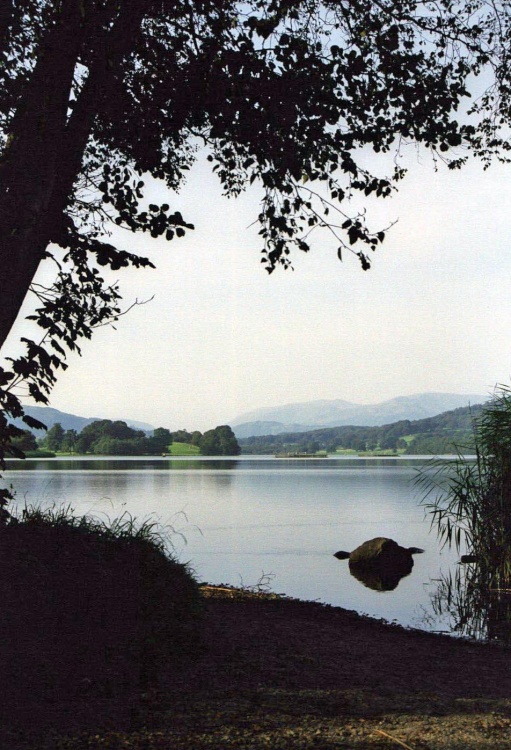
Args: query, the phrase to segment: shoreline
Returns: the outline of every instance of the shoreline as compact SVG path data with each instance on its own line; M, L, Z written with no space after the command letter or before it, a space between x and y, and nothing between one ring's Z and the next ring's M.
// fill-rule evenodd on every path
M257 590L257 585L244 587L227 584L216 584L205 582L199 584L200 590L205 598L233 599L238 601L258 599L262 601L279 601L292 603L302 607L320 608L333 614L337 613L344 617L389 629L396 630L418 636L432 636L447 639L447 642L460 643L505 650L511 652L511 642L507 643L497 640L476 639L458 635L445 630L428 630L410 625L404 625L395 620L391 621L384 618L364 613L335 604L314 600L303 599L282 593L277 593L270 590Z
M330 605L223 586L204 584L201 588L204 605L204 641L195 659L173 673L166 673L158 686L125 697L96 695L92 684L87 695L72 696L59 705L47 707L46 726L40 725L36 743L27 736L23 745L18 732L16 748L79 750L107 747L111 750L192 750L310 750L361 750L406 747L416 750L473 750L492 746L504 750L511 748L511 650L489 643L474 643L441 634L409 629ZM34 713L27 704L31 724L34 728ZM35 696L37 707L41 710L41 696Z

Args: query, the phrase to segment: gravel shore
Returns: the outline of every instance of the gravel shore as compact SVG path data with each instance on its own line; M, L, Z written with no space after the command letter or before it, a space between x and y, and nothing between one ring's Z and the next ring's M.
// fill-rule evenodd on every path
M91 685L88 695L75 696L43 712L39 695L40 726L32 734L16 730L17 747L77 749L91 748L181 750L275 749L408 748L415 750L474 750L511 748L511 650L501 646L472 643L386 624L339 608L222 587L206 586L202 588L205 605L205 642L198 658L177 674L168 674L156 689L131 697L95 696Z

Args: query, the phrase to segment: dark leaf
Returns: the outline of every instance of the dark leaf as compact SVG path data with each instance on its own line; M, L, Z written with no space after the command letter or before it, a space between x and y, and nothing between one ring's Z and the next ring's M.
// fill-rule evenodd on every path
M35 418L31 417L30 415L24 414L22 418L25 423L26 424L33 429L40 430L44 429L44 430L48 429L46 425Z

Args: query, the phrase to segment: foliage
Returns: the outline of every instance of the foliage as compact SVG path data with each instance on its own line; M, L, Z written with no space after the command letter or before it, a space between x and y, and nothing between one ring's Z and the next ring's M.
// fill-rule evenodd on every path
M173 442L183 443L187 444L198 445L202 435L199 431L195 431L191 433L185 429L181 429L171 433L171 437Z
M23 453L29 451L33 451L37 450L37 443L34 435L28 430L20 430L20 434L12 439L12 446Z
M57 456L54 452L39 448L25 451L24 450L25 458L54 458Z
M75 429L67 429L64 433L60 448L61 451L67 453L71 453L75 452L76 442L77 442L78 434Z
M199 645L201 608L198 587L188 568L176 561L172 553L171 528L164 529L149 519L139 524L127 513L110 522L74 514L71 508L56 507L45 510L29 506L0 529L0 565L3 572L0 594L10 617L2 619L0 646L4 680L10 675L9 689L13 702L26 700L27 691L54 697L57 702L69 692L92 687L94 694L106 695L110 692L140 690L155 682L163 668L177 671L184 662L194 656Z
M91 337L94 328L116 321L122 313L118 284L108 282L100 270L153 266L152 261L107 242L112 227L175 241L194 227L174 206L150 203L146 189L148 177L163 181L169 188L178 189L202 146L227 196L236 196L249 185L258 185L261 197L258 219L265 269L289 268L293 251L308 251L318 230L325 229L339 258L352 251L364 270L370 267L370 254L384 241L385 231L367 227L364 210L351 207L351 197L388 197L405 172L399 160L405 143L415 141L453 168L462 165L468 154L449 150L464 146L488 162L494 153L506 156L510 87L508 77L509 6L503 2L441 0L430 8L417 0L256 0L220 3L204 0L176 4L167 0L22 0L6 4L0 31L0 227L2 231L0 345L4 342L29 289L38 301L31 318L42 331L40 339L23 338L25 351L0 370L0 462L13 435L8 419L22 417L29 428L42 427L23 415L18 387L36 401L46 403L59 371L66 367L66 351L80 351L80 339ZM457 115L484 65L493 73L489 88L462 117ZM363 163L367 148L379 153L395 152L389 175L371 174ZM55 263L54 280L42 286L35 276L42 261Z
M167 451L172 442L172 437L170 431L166 428L158 427L160 428L155 428L151 437L147 439L150 447L150 452L163 452Z
M207 431L203 434L199 442L199 447L201 455L217 455L233 456L241 454L241 449L231 428L227 425L223 425Z
M80 433L73 429L64 431L59 422L54 425L40 442L42 448L48 449L48 455L53 456L55 451L67 453L122 456L153 455L169 454L174 455L199 455L201 451L200 446L203 436L199 431L190 432L183 430L172 432L166 428L155 428L152 435L147 436L143 431L130 428L125 421L114 421L105 419L95 421L85 426ZM203 444L204 450L214 451L206 455L239 455L240 448L230 427L222 426L209 431ZM29 431L24 431L15 427L17 436L12 439L10 450L13 455L23 458L25 451L34 451L38 448L34 435ZM176 437L186 438L183 442L176 441Z
M60 423L55 423L48 431L42 441L42 446L47 448L52 451L61 451L64 440L65 432Z
M75 452L78 435L77 431L73 429L64 430L61 424L57 422L52 426L40 441L40 446L47 449L52 452L58 452L71 453Z
M79 453L92 453L98 455L159 455L167 450L172 440L170 431L165 428L156 428L151 436L147 437L143 431L130 428L124 421L98 420L85 426L75 438L73 451Z
M411 455L415 455L420 454L425 455L456 454L461 445L464 453L473 453L475 449L472 431L459 429L451 429L453 430L436 431L415 435L406 446L405 453Z
M190 442L192 446L194 446L198 447L200 443L201 437L202 439L202 434L200 431L196 430L192 433L191 441Z
M105 436L97 439L90 447L89 452L98 455L129 455L134 456L146 453L144 449L146 446L146 438L122 439Z
M97 420L84 427L79 434L76 443L76 449L78 453L92 453L101 452L96 450L98 443L103 439L122 441L141 439L145 437L144 431L134 430L123 421L101 420Z

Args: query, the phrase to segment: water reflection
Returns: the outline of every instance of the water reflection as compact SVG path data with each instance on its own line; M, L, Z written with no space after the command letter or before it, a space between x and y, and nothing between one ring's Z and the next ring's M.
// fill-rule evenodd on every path
M121 472L126 471L165 471L174 470L199 471L233 471L239 463L239 459L210 459L202 457L195 459L178 459L170 457L160 458L136 457L123 458L109 457L70 457L63 459L47 459L7 460L6 465L9 471L100 471L104 472L109 471Z
M436 586L431 595L431 607L433 615L424 614L424 623L430 627L435 624L444 626L452 633L471 639L499 641L511 644L511 583L501 570L491 570L483 563L474 562L467 564L459 564L454 573L445 574L435 581Z

